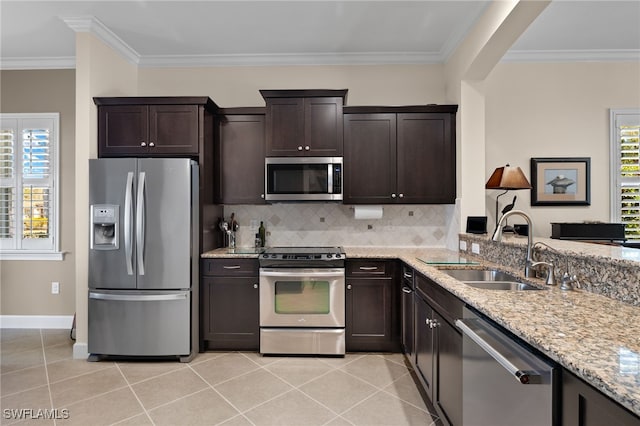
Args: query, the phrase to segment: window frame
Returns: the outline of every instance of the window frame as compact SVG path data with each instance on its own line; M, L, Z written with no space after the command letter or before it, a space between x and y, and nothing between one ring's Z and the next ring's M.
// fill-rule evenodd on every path
M622 109L610 109L610 201L610 218L612 222L623 223L621 215L620 193L621 179L622 177L620 171L621 163L620 156L621 158L618 128L618 118L622 116L638 116L638 124L640 124L640 108L624 108ZM635 243L640 243L640 239L631 239L626 242ZM640 176L638 182L640 188Z
M25 248L22 244L22 232L17 232L21 229L16 222L16 248L0 248L0 260L64 260L64 253L60 251L60 117L60 113L0 113L0 122L15 121L17 139L19 144L16 148L14 168L22 168L22 140L21 135L23 129L33 127L22 123L45 121L50 121L51 125L49 137L50 150L51 188L49 196L50 203L48 224L51 242L48 248ZM15 181L16 197L22 197L24 192L18 191L18 187L24 189L24 179L20 173L19 181ZM16 220L21 220L23 211L16 211Z

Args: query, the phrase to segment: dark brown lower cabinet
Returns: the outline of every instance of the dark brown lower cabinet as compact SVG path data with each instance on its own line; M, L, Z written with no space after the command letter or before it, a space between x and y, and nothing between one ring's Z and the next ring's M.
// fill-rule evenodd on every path
M414 275L416 289L414 298L415 302L415 361L418 378L445 425L462 425L462 335L453 324L456 318L461 318L463 302L427 278L419 274Z
M397 288L399 284L396 261L374 260L355 260L347 261L346 270L346 331L346 351L365 351L400 352L400 325L398 293Z
M562 426L601 426L605 425L628 426L636 426L640 425L640 419L636 416L571 373L563 369L562 376Z
M204 350L259 350L259 291L258 260L238 260L222 259L220 260L205 260L203 268L202 293L202 334ZM214 276L206 275L208 271L219 274Z

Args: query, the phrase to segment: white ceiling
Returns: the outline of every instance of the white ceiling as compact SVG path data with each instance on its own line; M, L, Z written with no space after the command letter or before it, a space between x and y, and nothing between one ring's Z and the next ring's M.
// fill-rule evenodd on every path
M75 29L84 25L140 66L303 64L402 63L442 63L446 60L490 2L484 1L188 1L137 0L123 1L26 1L0 0L0 66L5 69L74 67ZM555 0L548 6L505 56L504 60L640 60L640 0L614 1L589 1Z

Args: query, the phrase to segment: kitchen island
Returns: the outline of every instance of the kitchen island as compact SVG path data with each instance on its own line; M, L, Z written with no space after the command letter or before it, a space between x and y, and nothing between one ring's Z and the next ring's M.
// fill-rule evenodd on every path
M491 262L466 253L431 248L367 247L346 247L346 258L398 259L432 280L467 304L488 317L609 397L636 414L640 415L640 325L640 311L638 307L601 295L582 290L562 291L557 287L545 287L545 291L497 291L477 289L466 285L441 271L443 267L467 268L494 267L522 276L522 271ZM226 248L203 253L202 258L227 258L231 257L256 258L258 253L230 253ZM562 242L560 249L583 253L591 249L587 244ZM636 260L627 258L600 246L593 246L595 251L608 250L612 255L611 262L636 264ZM526 280L544 288L544 281L540 279Z

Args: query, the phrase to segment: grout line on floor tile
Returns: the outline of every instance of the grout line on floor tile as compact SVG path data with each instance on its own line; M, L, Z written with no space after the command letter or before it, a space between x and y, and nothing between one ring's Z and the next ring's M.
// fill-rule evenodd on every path
M48 392L50 408L53 409L55 408L53 402L52 394L51 389L51 384L48 370L45 350L44 345L44 339L43 334L41 328L40 331L41 348L43 356L43 362L44 366ZM56 425L56 420L54 417L54 426Z
M241 410L237 407L227 398L220 392L208 381L203 377L189 364L186 366L191 369L193 373L194 373L202 380L217 394L234 409L247 420L254 426L256 425L246 417ZM226 422L231 419L227 419L220 423ZM240 377L245 374L238 376L235 377ZM231 417L233 418L238 417L237 416ZM255 369L251 371L256 371ZM220 383L225 383L225 381ZM228 379L231 380L233 379Z
M129 389L133 394L143 411L153 426L155 423L149 414L148 411L134 390L132 386L118 364L119 363L114 363L116 368L123 378ZM140 414L138 412L138 414L136 416Z
M67 376L59 380L51 382L51 384L56 384L66 380L77 378L100 371L113 367L113 364L104 364L94 370L71 376ZM62 362L69 361L69 359L64 359L66 360L61 360L52 362L47 365L53 365ZM85 361L88 362L90 361Z
M139 384L158 378L187 368L186 365L177 368L166 372L160 373L151 377L147 377L147 378L134 382L131 383L125 378L130 385L135 385ZM119 371L124 375L125 374L121 371L119 367L119 363L115 362L114 361L114 365L118 366Z

